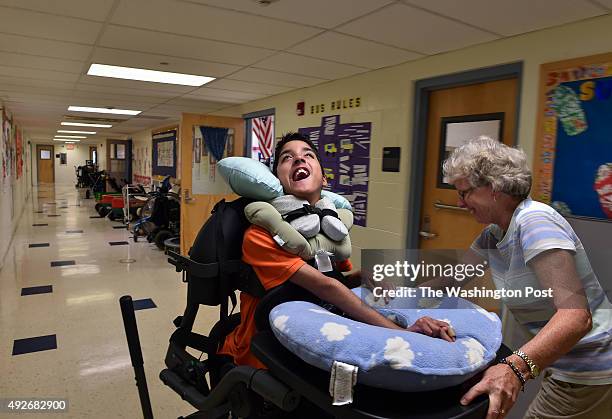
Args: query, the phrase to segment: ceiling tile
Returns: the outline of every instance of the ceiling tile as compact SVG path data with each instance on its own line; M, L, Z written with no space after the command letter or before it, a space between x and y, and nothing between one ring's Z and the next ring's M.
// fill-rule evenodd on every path
M0 76L0 86L8 85L21 86L25 86L42 89L52 89L71 90L75 84L71 82L54 81L35 79L16 77Z
M98 63L143 68L162 71L184 73L214 77L222 77L242 68L241 66L186 59L182 58L174 58L162 55L151 54L104 48L96 48L95 52L91 61ZM161 65L160 62L167 62L169 65Z
M422 57L423 55L396 48L338 33L332 32L326 32L302 43L288 50L290 52L318 58L331 60L364 67L371 69L386 67Z
M499 0L495 1L487 0L463 0L459 2L455 0L408 0L404 3L410 3L441 14L446 15L502 35L511 36L552 26L559 25L599 15L607 13L589 1L563 0L515 0L509 1Z
M51 41L38 38L33 38L16 35L7 34L3 33L0 37L0 50L7 52L12 52L51 57L80 61L85 61L88 57L93 47L73 43L57 41Z
M223 79L219 79L207 84L208 87L229 90L254 93L269 94L277 94L289 91L293 89L292 87L278 86L261 83L239 81L225 78Z
M103 24L71 18L60 17L42 13L13 9L4 7L0 7L0 27L2 31L14 34L46 38L54 40L75 41L86 44L93 44Z
M612 0L596 0L596 4L597 3L608 9L608 11L612 11Z
M39 69L57 71L80 74L84 63L83 62L63 60L53 58L41 57L20 54L16 53L0 52L0 61L3 65L19 67Z
M431 54L452 50L474 44L493 40L498 38L491 34L436 15L431 13L402 4L394 4L370 15L335 29L339 32L345 33L422 53Z
M268 96L264 94L241 92L211 88L207 87L202 87L186 95L191 98L202 98L222 102L232 102L236 103L245 102L262 98Z
M53 1L47 0L0 0L0 5L3 6L15 7L56 14L73 17L101 21L105 21L108 14L112 6L114 0L97 0L93 1L73 0L57 0Z
M131 0L121 2L113 16L112 23L148 29L153 28L160 31L206 38L274 49L283 49L312 36L320 32L319 29L245 14L201 5L181 2L170 2L166 0Z
M307 57L286 53L280 53L263 60L255 65L255 67L265 69L282 71L290 73L316 77L331 80L341 78L368 71L368 69L364 68Z
M247 65L273 54L275 50L240 45L185 36L169 34L139 29L109 25L100 40L99 45L114 48L196 59L239 65Z
M168 100L168 98L134 95L130 95L126 93L119 95L108 92L104 93L98 92L88 92L80 90L76 90L70 95L74 101L82 101L98 99L108 101L120 100L128 102L142 104L141 106L150 106L162 103Z
M255 82L259 82L283 86L298 88L307 86L311 86L329 81L325 79L303 76L262 69L252 68L247 68L228 76L228 79Z
M198 3L222 7L246 12L258 15L311 25L330 28L371 12L392 2L394 0L336 0L332 1L326 0L283 0L264 7L253 1L235 0L190 0Z
M23 78L27 78L47 80L67 82L75 82L78 78L80 74L33 69L29 69L18 67L13 67L0 65L0 76L5 76Z
M75 86L76 91L89 92L97 92L118 95L128 95L143 96L157 98L171 98L181 94L174 91L162 91L147 89L137 89L121 87L115 87L95 85L91 84L79 83Z

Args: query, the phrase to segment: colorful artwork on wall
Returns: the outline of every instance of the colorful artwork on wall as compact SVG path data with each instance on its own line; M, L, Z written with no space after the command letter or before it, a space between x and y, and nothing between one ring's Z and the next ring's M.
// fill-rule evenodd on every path
M309 136L316 146L321 157L322 165L328 180L328 189L345 197L350 201L354 211L354 224L366 227L369 174L369 163L371 132L371 122L340 124L340 115L322 117L321 126L300 128L299 133Z
M535 180L532 196L536 199L550 204L563 214L612 220L612 126L609 119L612 114L612 54L595 56L542 65L540 109L534 169Z

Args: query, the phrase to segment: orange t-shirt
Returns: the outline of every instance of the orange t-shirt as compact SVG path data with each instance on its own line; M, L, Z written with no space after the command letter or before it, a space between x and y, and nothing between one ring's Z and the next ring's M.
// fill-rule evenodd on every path
M297 255L291 254L280 248L267 231L260 227L253 225L246 230L242 245L243 261L252 266L265 290L269 290L283 283L302 267L306 262ZM233 356L236 365L248 365L258 368L267 368L250 351L251 340L256 332L256 328L254 316L257 305L260 299L243 292L240 297L241 323L227 336L219 353ZM343 271L352 270L351 261L347 260L338 264L338 268Z

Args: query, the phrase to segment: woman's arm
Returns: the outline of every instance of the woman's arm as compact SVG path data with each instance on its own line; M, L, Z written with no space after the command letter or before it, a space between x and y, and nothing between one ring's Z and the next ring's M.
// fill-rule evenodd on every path
M546 368L566 353L584 336L591 330L592 324L591 315L582 285L577 274L573 255L567 250L553 249L536 256L528 265L533 269L544 289L552 288L554 304L557 311L537 335L524 345L521 349L540 369ZM482 380L469 390L462 399L462 404L468 404L480 394L488 393L490 400L488 418L498 417L495 412L508 412L515 400L522 385L509 366L498 364L488 369ZM507 358L518 367L526 378L531 378L529 366L516 354Z

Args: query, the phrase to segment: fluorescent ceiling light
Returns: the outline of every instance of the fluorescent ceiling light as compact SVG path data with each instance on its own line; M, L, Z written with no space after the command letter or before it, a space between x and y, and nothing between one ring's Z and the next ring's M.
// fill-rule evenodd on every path
M142 81L170 84L193 86L199 87L216 79L211 77L161 71L136 68L99 64L93 63L88 70L88 75L115 78Z
M95 128L110 128L113 126L110 124L103 124L87 123L67 122L61 122L61 125L66 126L90 127Z
M73 144L76 143L74 142L79 140L77 140L74 140L70 141L65 141L66 144Z
M79 139L85 139L88 137L84 136L80 136L66 135L55 135L54 138L72 139L76 138Z
M109 108L89 107L73 106L69 106L68 111L82 112L101 113L111 114L132 115L138 115L143 111Z
M56 132L60 133L77 134L89 134L94 135L97 133L93 131L86 131L68 130L59 130Z
M56 138L54 139L53 140L53 141L57 141L70 142L80 142L80 140L76 139L60 139Z

